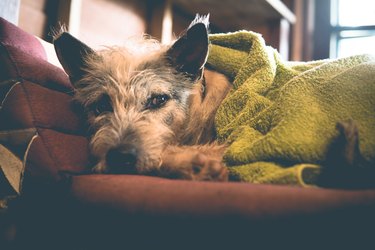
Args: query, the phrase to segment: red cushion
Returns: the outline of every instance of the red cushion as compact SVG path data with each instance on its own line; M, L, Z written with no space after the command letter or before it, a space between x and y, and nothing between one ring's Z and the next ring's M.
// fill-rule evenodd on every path
M27 54L33 55L35 57L46 60L46 54L41 44L36 38L24 31L23 31L16 26L10 23L4 19L0 17L0 33L1 45L3 46L16 48L21 51Z
M0 85L0 95L3 106L0 110L0 130L8 130L28 128L36 128L38 136L32 143L26 161L26 175L58 180L60 171L79 172L89 167L88 141L85 136L85 124L81 117L85 117L74 109L71 101L73 89L68 77L63 70L47 62L44 48L37 39L8 22L0 18L0 80L8 83Z

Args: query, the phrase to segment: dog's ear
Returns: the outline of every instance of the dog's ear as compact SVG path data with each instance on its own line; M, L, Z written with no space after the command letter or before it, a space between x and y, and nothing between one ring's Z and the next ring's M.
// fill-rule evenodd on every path
M167 58L172 62L170 63L180 71L187 74L195 79L201 77L203 68L206 62L208 54L208 47L209 43L208 38L208 17L201 17L197 16L183 36L178 39L171 47L167 52Z
M88 46L67 32L63 32L57 36L54 40L54 45L57 56L61 64L66 72L69 76L72 83L74 84L83 77L85 72L84 70L87 65L85 60L87 56L96 54L96 52Z

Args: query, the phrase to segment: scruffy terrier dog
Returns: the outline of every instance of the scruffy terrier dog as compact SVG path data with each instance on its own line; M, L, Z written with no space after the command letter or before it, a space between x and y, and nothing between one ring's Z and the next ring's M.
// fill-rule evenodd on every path
M197 17L183 35L170 46L164 46L146 38L139 44L140 50L133 50L116 47L95 51L69 34L64 32L56 36L54 43L59 60L75 87L75 100L82 105L87 115L92 133L90 144L91 153L99 160L93 171L100 173L136 173L186 179L226 181L229 176L221 158L226 147L215 142L214 116L219 105L231 88L231 83L221 74L204 68L208 54L208 17Z

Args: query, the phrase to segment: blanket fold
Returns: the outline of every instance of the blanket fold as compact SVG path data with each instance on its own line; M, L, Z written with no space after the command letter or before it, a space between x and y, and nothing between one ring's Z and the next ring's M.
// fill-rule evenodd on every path
M241 31L233 33L210 35L210 55L207 62L210 67L226 75L233 83L233 88L218 109L215 122L219 140L229 145L224 157L232 178L247 182L258 183L289 184L303 186L316 185L329 146L338 134L336 123L351 119L358 124L360 153L375 169L375 58L369 55L361 55L334 60L325 60L309 62L289 62L282 60L277 51L266 45L261 35L253 32Z

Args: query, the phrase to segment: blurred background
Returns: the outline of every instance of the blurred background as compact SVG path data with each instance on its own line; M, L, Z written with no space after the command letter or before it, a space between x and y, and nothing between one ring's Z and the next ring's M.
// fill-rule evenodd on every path
M51 41L51 29L65 23L71 33L94 48L99 48L105 45L122 45L131 37L138 36L146 33L165 43L169 43L186 29L196 13L203 14L210 13L211 33L228 32L245 29L261 33L268 44L279 50L283 57L289 60L302 61L342 57L360 53L375 53L375 1L370 0L219 0L70 0L0 0L0 16L16 24L23 29L47 41Z

